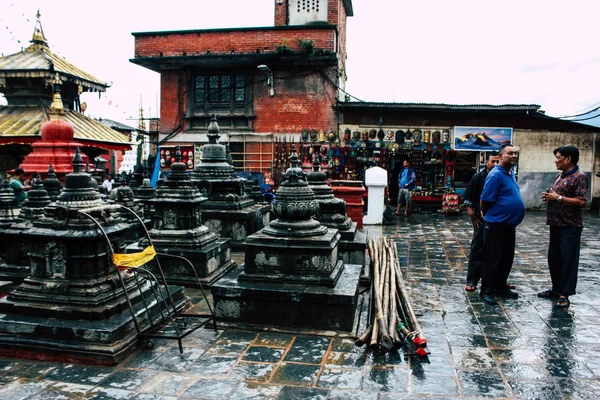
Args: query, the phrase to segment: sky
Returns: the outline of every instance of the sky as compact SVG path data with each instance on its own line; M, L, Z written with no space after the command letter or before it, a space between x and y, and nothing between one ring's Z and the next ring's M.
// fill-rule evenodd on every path
M582 113L600 106L600 47L597 43L597 18L600 2L596 0L575 0L571 2L552 0L455 1L439 0L418 1L398 0L353 0L354 17L348 17L346 70L348 75L346 90L353 97L364 101L463 104L538 104L548 115L560 117ZM139 0L107 0L92 2L68 0L1 0L0 5L0 53L8 55L28 46L33 32L36 11L40 9L42 26L51 50L78 67L111 85L104 94L84 94L81 99L88 104L87 116L109 118L136 127L141 103L145 117L159 117L160 75L128 61L134 56L134 32L241 27L273 26L275 0L170 0L164 4Z

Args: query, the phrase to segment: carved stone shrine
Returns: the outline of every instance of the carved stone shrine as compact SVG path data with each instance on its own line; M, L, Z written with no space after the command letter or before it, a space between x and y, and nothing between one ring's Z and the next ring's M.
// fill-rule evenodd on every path
M58 179L55 173L52 163L50 163L47 174L47 178L43 180L43 185L46 190L51 201L55 201L61 192L63 188L62 182Z
M245 179L237 176L232 165L228 162L226 147L218 142L219 136L219 128L215 117L213 114L208 130L209 143L204 145L200 162L193 172L191 178L194 183L208 199L201 206L204 224L213 232L222 237L230 238L232 242L232 247L241 249L247 236L262 228L269 218L270 206L265 204L256 204L247 194L245 190Z
M127 292L141 330L149 328L151 317L156 323L167 306L163 301L156 301L150 283L141 275L138 280L131 272L119 272L112 264L110 248L101 231L94 222L79 212L85 210L101 223L102 227L116 252L123 253L123 234L132 227L113 215L111 206L103 202L91 182L90 175L82 171L82 160L77 148L73 162L73 172L66 176L66 185L57 200L45 208L46 217L34 220L32 227L22 232L30 244L31 273L21 284L0 301L0 352L3 356L101 364L115 364L121 361L136 347L139 339L127 301ZM188 304L181 287L170 287L178 310Z
M339 247L340 256L345 263L363 265L363 270L364 280L368 281L368 268L365 269L366 261L367 238L365 233L361 230L357 230L357 222L352 221L346 214L346 202L342 199L336 198L331 187L327 184L327 175L320 170L320 163L315 156L313 171L307 174L307 179L309 186L315 194L315 198L319 205L319 210L315 217L320 223L330 228L338 229L341 236Z
M290 156L291 166L286 172L271 207L276 219L263 229L247 237L245 244L245 263L213 285L211 289L214 302L214 308L218 319L246 324L256 324L294 328L350 331L353 326L357 306L359 279L362 266L344 263L338 255L339 230L327 228L312 217L318 212L319 206L302 170L294 147Z
M45 207L50 204L50 199L47 192L43 186L39 174L33 178L32 189L28 191L28 196L22 206L18 221L5 229L0 230L0 242L8 244L0 251L0 257L4 262L0 262L0 280L22 281L30 274L30 262L28 254L30 249L27 237L23 235L24 231L32 227L34 221L45 218Z
M197 287L201 284L208 286L238 265L231 260L231 240L227 238L221 238L201 223L201 203L208 201L201 193L188 176L185 164L181 162L182 157L178 146L175 155L176 160L171 166L170 172L167 178L157 182L156 196L148 201L153 205L152 228L149 233L157 253L163 253L184 257L191 261L199 278L199 283L189 265L183 261L172 257L165 257L160 261L168 282ZM147 245L143 242L128 246L128 252L139 252Z

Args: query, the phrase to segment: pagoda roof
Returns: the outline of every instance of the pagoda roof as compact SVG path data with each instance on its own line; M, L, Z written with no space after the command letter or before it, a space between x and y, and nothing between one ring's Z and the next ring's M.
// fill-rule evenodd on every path
M50 106L42 105L10 105L0 107L0 145L12 143L29 144L41 139L41 127L43 123L50 120ZM130 144L127 137L121 133L104 125L97 121L73 110L65 110L64 120L72 124L75 131L74 140L88 146L111 150L131 150Z
M17 53L11 54L0 58L0 78L42 78L53 79L57 74L62 82L72 82L80 86L87 91L93 91L104 92L110 85L93 76L70 63L50 50L42 29L39 19L37 20L30 46Z

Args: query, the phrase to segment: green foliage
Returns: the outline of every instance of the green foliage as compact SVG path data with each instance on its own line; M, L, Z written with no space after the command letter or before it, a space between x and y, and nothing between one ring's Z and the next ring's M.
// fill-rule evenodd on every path
M275 53L279 55L284 55L293 53L292 52L292 48L289 46L288 41L289 40L285 39L282 44L277 46L275 49Z
M303 52L309 55L313 55L315 53L315 49L314 42L311 40L305 40L298 38L298 42Z

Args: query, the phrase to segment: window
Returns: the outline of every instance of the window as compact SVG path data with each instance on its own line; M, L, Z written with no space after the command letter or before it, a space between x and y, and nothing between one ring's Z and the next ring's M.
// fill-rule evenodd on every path
M217 114L219 126L225 129L251 129L252 103L250 79L248 75L235 73L209 73L193 75L192 81L189 112L188 116L190 129L207 129L211 114Z
M195 78L195 103L199 105L206 103L222 105L229 104L235 107L236 104L242 104L246 102L247 94L247 90L246 86L247 79L245 75L214 75L197 75Z

